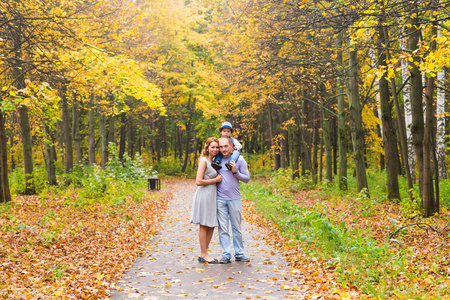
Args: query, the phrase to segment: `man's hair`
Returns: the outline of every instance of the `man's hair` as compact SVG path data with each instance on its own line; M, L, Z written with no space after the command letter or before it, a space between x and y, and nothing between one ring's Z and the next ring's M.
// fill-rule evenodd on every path
M233 144L231 138L230 138L223 137L219 138L219 143L220 141L221 140L227 140L230 145L232 145Z

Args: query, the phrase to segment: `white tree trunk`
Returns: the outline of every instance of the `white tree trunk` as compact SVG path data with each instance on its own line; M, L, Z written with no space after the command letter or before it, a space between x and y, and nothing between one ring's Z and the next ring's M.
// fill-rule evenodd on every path
M445 72L446 71L442 70L437 73L437 102L436 106L437 114L437 136L436 140L437 144L437 157L439 168L439 177L445 179L447 178L447 174L445 152L445 92L444 88L445 76ZM441 35L441 31L439 31L437 36Z
M380 104L379 85L379 80L375 78L374 88L376 92L375 95L377 106L378 117L380 121L380 126L379 124L380 128L382 123L381 120L381 111ZM371 46L369 49L369 56L371 60L371 69L376 69L378 65L377 64L377 59L376 54L373 48ZM370 40L370 44L372 45L372 39L371 39L369 31L366 31L367 38ZM383 140L383 130L380 130L381 137Z
M410 167L411 173L411 177L414 183L416 181L415 162L415 153L412 141L413 141L411 132L412 116L411 111L410 88L409 83L404 85L403 90L404 110L406 130L408 150L408 162ZM407 61L403 59L401 62L402 78L403 82L408 82L409 73L408 70L408 65ZM404 37L400 41L400 45L402 50L406 50L406 42Z

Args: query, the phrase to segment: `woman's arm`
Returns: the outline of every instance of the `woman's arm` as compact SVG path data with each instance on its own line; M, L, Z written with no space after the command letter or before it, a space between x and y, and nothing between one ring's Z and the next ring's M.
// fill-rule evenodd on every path
M203 186L216 183L221 181L221 175L218 175L217 177L210 179L205 179L203 178L206 171L207 165L206 160L202 159L199 164L197 173L196 178L196 185L199 186Z

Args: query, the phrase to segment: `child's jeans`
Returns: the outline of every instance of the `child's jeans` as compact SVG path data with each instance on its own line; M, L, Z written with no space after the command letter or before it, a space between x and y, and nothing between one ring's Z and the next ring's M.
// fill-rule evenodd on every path
M238 159L240 155L240 152L236 150L234 150L231 155L229 160L228 161L228 162L235 161L235 163ZM219 153L213 161L220 165L222 160L223 156L221 152L219 152Z

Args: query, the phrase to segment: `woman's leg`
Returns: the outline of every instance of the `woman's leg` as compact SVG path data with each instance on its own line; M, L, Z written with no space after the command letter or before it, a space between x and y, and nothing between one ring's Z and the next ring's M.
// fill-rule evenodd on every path
M199 233L200 253L200 257L201 257L208 261L210 261L213 259L209 256L208 249L210 238L208 242L208 230L210 227L200 225L199 228Z
M214 230L214 227L207 227L207 241L206 239L207 245L206 244L207 248L208 250L209 248L210 242L212 238Z

